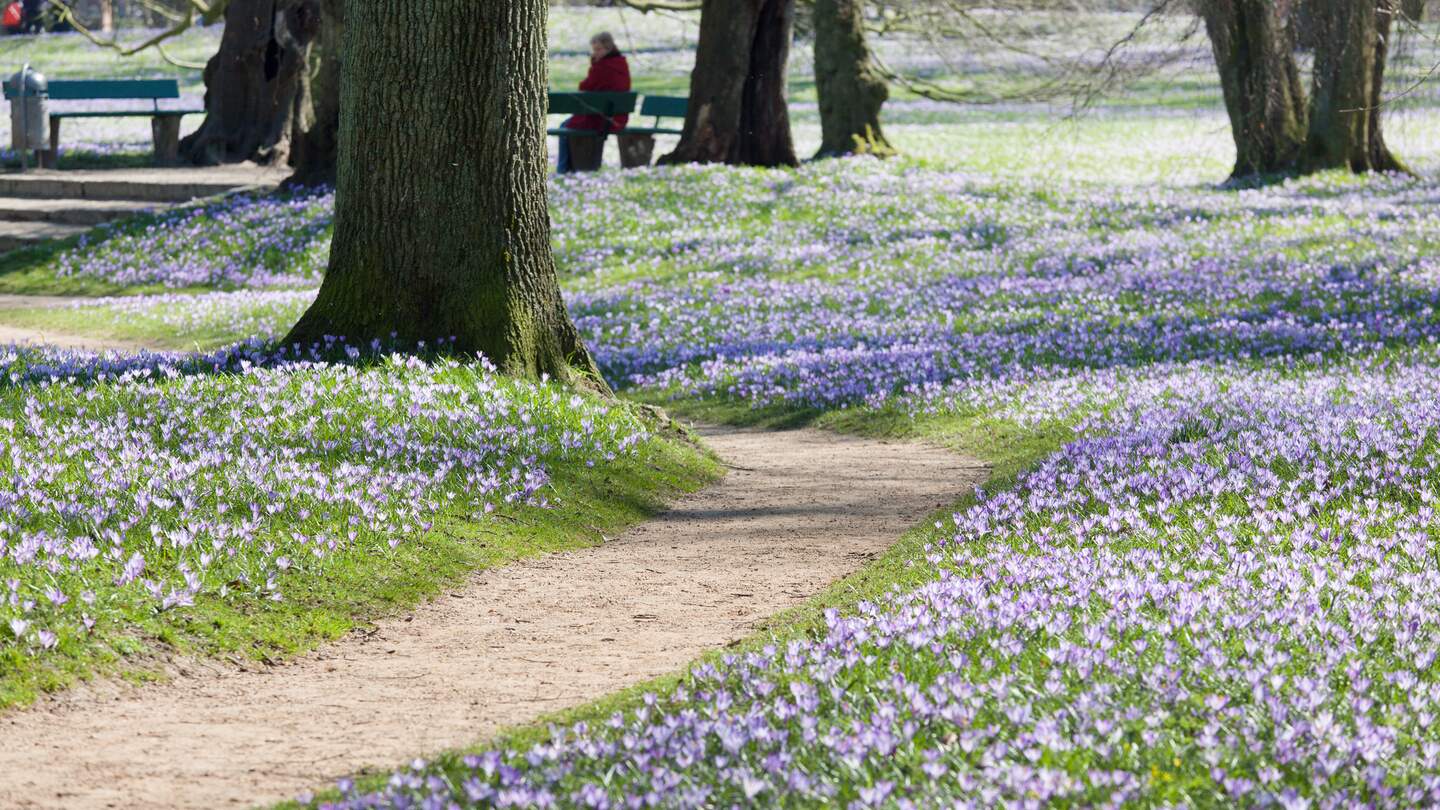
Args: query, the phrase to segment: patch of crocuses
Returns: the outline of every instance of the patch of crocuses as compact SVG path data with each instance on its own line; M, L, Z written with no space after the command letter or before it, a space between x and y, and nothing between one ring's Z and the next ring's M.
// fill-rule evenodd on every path
M208 287L227 289L313 286L323 272L333 212L333 192L322 189L275 195L233 195L216 202L163 211L149 218L106 225L80 238L78 244L55 259L56 274L92 279L123 286Z
M634 451L648 433L629 413L553 385L508 379L486 364L339 347L278 353L257 342L206 355L100 355L0 348L0 616L0 655L44 656L47 649L85 638L100 622L120 627L134 615L185 608L199 599L283 599L287 582L323 576L344 555L385 555L446 519L484 521L496 508L545 507L550 473L558 465L595 465Z
M984 493L929 533L926 585L828 615L824 631L695 668L683 684L605 722L554 728L544 743L414 764L372 791L344 781L336 807L695 807L818 804L847 807L1145 806L1406 807L1440 805L1440 562L1435 505L1440 496L1440 271L1431 255L1440 227L1428 205L1434 182L1380 178L1356 186L1325 178L1241 193L1202 188L1116 188L1019 183L1003 189L986 177L861 161L780 173L678 169L647 178L563 181L557 190L557 243L577 319L614 382L657 395L741 401L756 407L890 409L915 417L982 415L1032 429L1062 424L1074 438L1006 489ZM679 215L655 232L604 227L604 216L625 224L645 185Z

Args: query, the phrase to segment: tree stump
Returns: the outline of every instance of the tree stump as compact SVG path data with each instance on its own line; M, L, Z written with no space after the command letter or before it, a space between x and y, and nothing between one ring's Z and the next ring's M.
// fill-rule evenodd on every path
M572 170L577 171L597 171L603 163L603 153L605 138L598 135L572 135L566 136L569 142Z
M622 168L631 168L646 167L650 165L654 149L654 137L647 134L639 134L629 135L621 134L617 138Z
M179 162L180 125L181 120L180 116L170 115L152 117L152 131L154 154L156 165L173 165Z

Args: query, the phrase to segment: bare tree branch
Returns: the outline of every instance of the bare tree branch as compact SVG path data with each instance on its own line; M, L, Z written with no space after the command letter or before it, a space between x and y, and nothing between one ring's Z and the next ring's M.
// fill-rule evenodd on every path
M201 69L205 65L198 65L174 58L164 50L163 44L193 27L198 13L201 20L207 23L219 21L229 0L212 0L208 4L202 0L185 0L187 6L182 13L175 15L167 10L163 13L171 20L172 25L138 44L131 46L122 45L114 36L107 39L96 34L80 21L66 0L46 0L50 5L58 11L62 19L93 44L116 52L122 56L131 56L150 48L155 48L162 58L176 66L191 69ZM146 6L160 10L148 2Z

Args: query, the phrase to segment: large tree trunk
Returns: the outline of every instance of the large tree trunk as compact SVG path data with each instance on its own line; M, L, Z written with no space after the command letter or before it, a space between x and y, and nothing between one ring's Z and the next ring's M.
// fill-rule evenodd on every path
M1344 167L1356 172L1377 171L1405 171L1405 167L1390 153L1382 135L1381 116L1383 81L1394 17L1397 11L1394 0L1315 0L1312 14L1323 45L1316 47L1307 143L1301 159L1302 170L1313 171Z
M294 172L284 183L285 187L333 185L336 179L340 120L340 88L342 45L344 25L344 0L320 0L321 21L320 32L310 48L306 95L310 101L300 120L291 158Z
M865 35L862 0L816 0L814 8L815 43L814 48L815 74L823 140L816 158L850 154L859 151L885 154L892 151L882 132L879 119L881 109L888 96L887 84L874 69Z
M674 152L661 158L659 163L716 162L764 166L797 165L786 104L786 71L794 21L794 0L704 0L687 114L680 142Z
M309 44L320 31L320 15L317 0L229 0L220 47L204 71L206 118L200 128L181 142L181 154L193 163L205 165L253 161L270 164L287 163L300 113L306 106L304 75Z
M1237 155L1232 177L1293 171L1306 138L1306 113L1304 92L1294 54L1295 44L1293 30L1273 0L1204 0L1200 7L1217 65Z
M508 0L477 7L474 0L367 0L347 6L341 86L339 164L334 237L328 270L316 299L286 340L307 345L335 335L357 344L394 339L407 343L449 341L456 352L481 352L505 372L536 377L542 375L604 387L564 307L551 251L545 163L546 59L546 0Z

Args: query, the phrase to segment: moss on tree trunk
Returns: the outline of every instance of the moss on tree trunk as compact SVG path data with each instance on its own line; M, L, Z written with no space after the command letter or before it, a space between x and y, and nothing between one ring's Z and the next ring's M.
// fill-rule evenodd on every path
M874 68L865 35L862 0L815 0L813 16L815 40L814 49L815 74L822 133L822 143L816 158L850 154L860 151L885 153L892 150L881 129L880 111L888 96L888 86Z
M287 163L300 112L307 106L304 77L309 43L318 34L321 20L317 0L229 0L220 47L204 71L206 118L199 129L181 141L180 154L193 163L208 165L248 161L272 164Z
M1237 154L1231 177L1294 171L1306 137L1306 113L1304 92L1294 54L1294 33L1272 0L1205 0L1200 7L1217 66Z
M339 152L335 231L329 267L316 300L286 340L306 345L336 335L356 343L396 338L402 342L452 340L459 352L481 352L507 373L536 377L544 375L603 388L595 367L564 307L551 251L545 163L546 57L546 0L509 0L477 8L473 0L371 0L347 5L341 75Z
M674 151L660 159L659 163L717 162L764 166L797 165L788 116L786 72L794 22L794 0L704 0L695 65L691 78L689 106L680 142Z
M1389 48L1389 39L1397 9L1394 0L1315 0L1311 22L1317 29L1323 46L1316 46L1307 141L1300 160L1302 171L1347 168L1354 172L1406 170L1385 145L1381 123L1383 80Z

